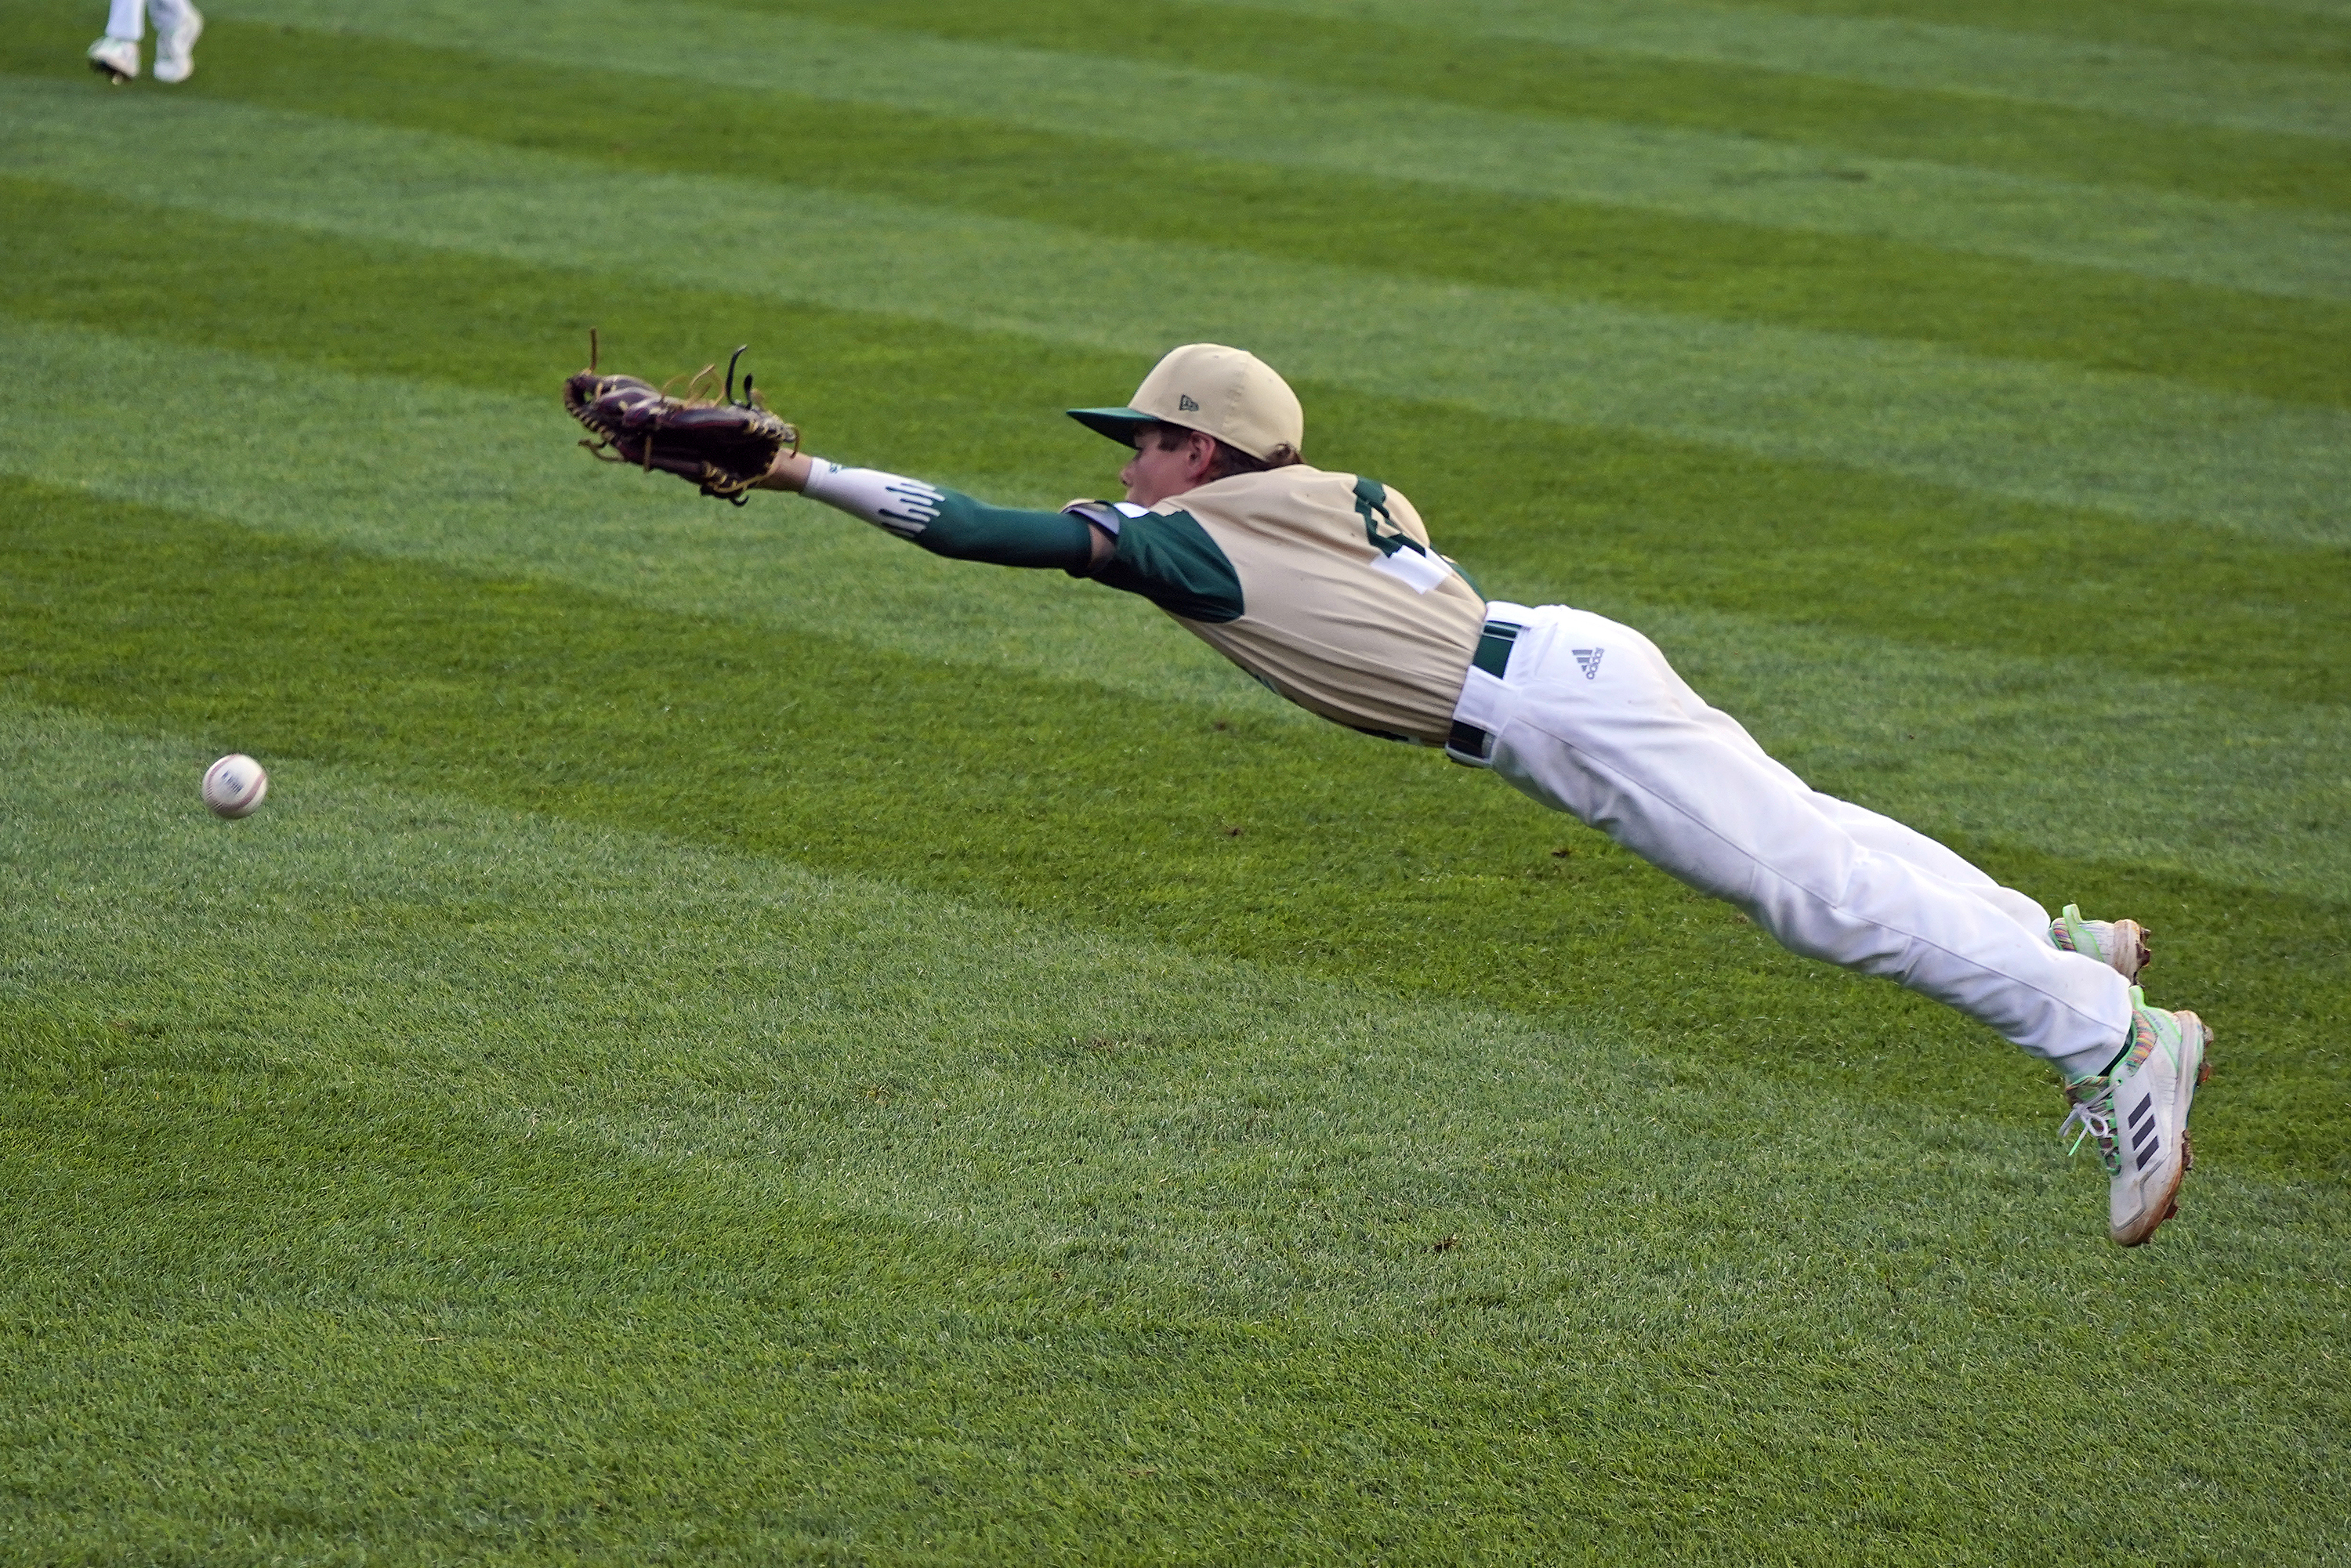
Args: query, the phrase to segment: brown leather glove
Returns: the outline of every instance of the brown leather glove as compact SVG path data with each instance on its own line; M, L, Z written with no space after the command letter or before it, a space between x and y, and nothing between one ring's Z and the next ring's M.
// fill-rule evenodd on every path
M734 371L742 349L729 361L723 399L709 399L705 393L717 376L715 363L695 374L680 398L636 377L598 373L591 340L591 366L566 380L563 397L567 411L595 437L579 444L601 460L666 471L695 483L703 494L745 505L745 492L768 474L779 453L799 448L797 428L768 412L747 374L742 402L734 400Z

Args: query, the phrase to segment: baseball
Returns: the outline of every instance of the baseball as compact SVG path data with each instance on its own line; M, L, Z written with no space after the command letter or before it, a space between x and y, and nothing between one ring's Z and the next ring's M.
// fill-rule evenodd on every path
M204 773L201 792L205 805L219 817L233 819L248 816L261 805L267 792L267 777L262 767L250 757L241 754L230 754L216 760Z

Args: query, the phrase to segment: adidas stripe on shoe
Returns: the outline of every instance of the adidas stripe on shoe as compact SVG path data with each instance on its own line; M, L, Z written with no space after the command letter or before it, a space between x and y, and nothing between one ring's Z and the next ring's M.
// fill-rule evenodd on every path
M2151 941L2145 928L2133 920L2108 922L2085 919L2076 905L2067 904L2059 918L2050 923L2049 942L2060 950L2079 953L2108 965L2133 982L2151 959Z
M2178 1211L2177 1194L2193 1158L2187 1122L2195 1090L2211 1076L2208 1052L2213 1035L2195 1013L2149 1008L2138 988L2132 988L2133 1014L2125 1051L2105 1071L2067 1084L2073 1105L2061 1132L2079 1127L2072 1150L2094 1138L2110 1176L2110 1236L2118 1245L2139 1246Z

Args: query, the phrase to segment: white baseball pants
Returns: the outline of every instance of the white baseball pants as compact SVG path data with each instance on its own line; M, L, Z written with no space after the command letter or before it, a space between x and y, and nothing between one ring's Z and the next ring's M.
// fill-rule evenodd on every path
M145 16L151 15L159 36L167 33L183 20L190 7L188 0L110 0L109 19L105 31L107 37L135 42L141 39Z
M2072 1078L2100 1071L2119 1050L2132 1016L2128 984L2109 966L2051 945L2045 909L2004 887L1949 849L1896 821L1815 790L1766 754L1737 721L1704 703L1644 634L1596 614L1560 606L1532 608L1492 602L1489 619L1521 624L1503 676L1470 670L1456 719L1492 737L1489 765L1521 791L1592 826L1694 888L1732 903L1791 951L1896 981L1978 1019Z

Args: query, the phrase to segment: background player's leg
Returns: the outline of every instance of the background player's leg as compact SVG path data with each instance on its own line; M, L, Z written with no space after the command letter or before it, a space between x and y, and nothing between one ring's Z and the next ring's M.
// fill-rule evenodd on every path
M2118 1047L2131 1015L2127 983L2101 962L2057 950L1995 903L1848 831L1834 799L1818 796L1763 753L1728 716L1690 711L1680 694L1688 690L1646 638L1602 617L1555 607L1542 611L1518 641L1498 707L1494 767L1521 789L1590 823L1691 885L1736 904L1791 950L1894 980L1966 1012L2074 1077L2101 1069Z
M155 27L156 38L152 74L159 82L174 83L187 79L193 72L193 48L202 30L202 16L188 0L147 0L150 16Z
M143 0L111 0L106 31L89 46L85 55L89 67L118 86L139 76L141 66L141 38L143 31Z

